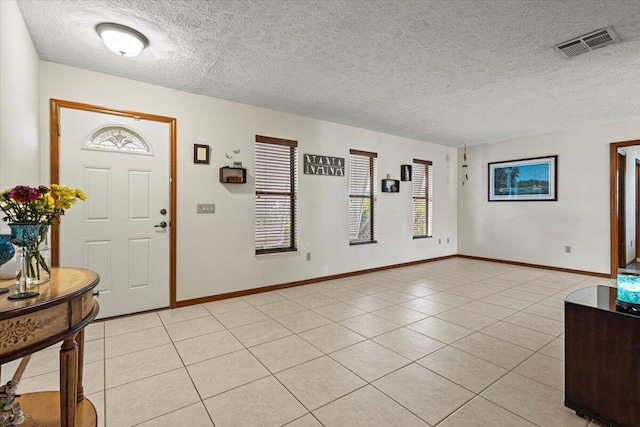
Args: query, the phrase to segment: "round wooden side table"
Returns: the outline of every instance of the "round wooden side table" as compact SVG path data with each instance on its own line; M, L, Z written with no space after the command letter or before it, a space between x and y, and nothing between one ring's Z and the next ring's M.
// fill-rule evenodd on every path
M39 297L23 300L7 300L14 291L0 295L0 365L33 353L62 341L60 353L60 391L39 392L23 394L15 401L19 402L25 415L25 426L95 427L97 423L97 414L94 406L84 395L82 383L84 350L84 328L98 315L99 305L95 299L93 290L99 282L99 276L91 270L76 268L52 268L49 283L38 286ZM0 286L15 289L14 281L0 281Z

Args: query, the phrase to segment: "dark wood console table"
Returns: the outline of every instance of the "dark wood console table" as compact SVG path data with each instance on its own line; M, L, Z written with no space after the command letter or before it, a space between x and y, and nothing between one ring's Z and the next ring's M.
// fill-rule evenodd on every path
M575 410L578 415L586 415L617 427L640 427L640 343L640 317L616 311L616 288L605 286L594 286L576 291L566 297L565 302L565 406Z
M84 347L84 327L98 315L99 306L93 295L93 290L99 281L98 275L90 270L75 268L52 268L50 283L38 286L39 296L34 298L13 301L6 298L14 292L0 295L0 364L28 355L62 341L60 356L60 391L41 392L22 394L18 399L25 414L25 426L95 427L97 423L96 411L92 403L84 397L82 384ZM0 285L14 290L13 281L3 281Z

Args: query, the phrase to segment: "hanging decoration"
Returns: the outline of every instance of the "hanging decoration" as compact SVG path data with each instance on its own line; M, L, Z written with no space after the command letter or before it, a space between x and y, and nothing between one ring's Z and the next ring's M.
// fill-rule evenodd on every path
M465 143L464 147L463 158L463 166L462 164L463 171L462 186L466 186L465 185L469 180L468 172L467 157L467 147Z
M232 162L234 168L242 168L242 162ZM225 158L229 160L235 159L234 158L234 156L229 154L230 153L225 152ZM232 149L232 153L236 155L240 153L242 151L238 148L233 150ZM226 164L225 162L225 167L230 167L231 162L227 162Z

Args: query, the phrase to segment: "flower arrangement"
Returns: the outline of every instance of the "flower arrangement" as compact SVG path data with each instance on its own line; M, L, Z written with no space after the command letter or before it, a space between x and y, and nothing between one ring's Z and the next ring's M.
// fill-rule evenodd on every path
M50 188L45 186L33 187L19 185L3 191L0 195L0 208L5 215L3 220L10 223L23 222L37 223L39 235L38 242L29 248L29 255L28 264L31 270L29 276L40 279L40 267L48 273L50 269L46 261L39 251L39 245L46 239L49 226L55 222L59 223L62 215L78 200L85 201L87 197L82 190L56 184L52 184Z
M65 210L70 208L78 200L86 201L86 195L79 189L74 189L56 184L52 184L50 188L43 186L39 186L38 188L20 185L4 191L0 195L0 208L5 215L3 221L14 222L34 222L49 226L55 221L60 221L60 217L64 214Z

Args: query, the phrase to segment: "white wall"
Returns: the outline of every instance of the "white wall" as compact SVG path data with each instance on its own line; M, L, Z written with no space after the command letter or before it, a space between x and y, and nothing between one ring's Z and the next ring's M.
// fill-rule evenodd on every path
M627 263L635 261L636 255L636 243L635 245L636 236L636 159L640 160L640 146L631 146L622 148L626 155L625 193L626 229L626 259Z
M15 0L0 1L0 190L19 184L38 185L41 178L39 164L39 59Z
M44 140L49 140L48 117L48 101L53 98L168 116L177 118L178 142L178 184L177 299L181 300L436 257L456 254L456 178L457 162L455 149L274 111L178 91L52 63L41 62L41 132ZM349 247L348 242L348 201L347 178L299 175L298 252L258 256L254 255L254 143L256 134L298 140L300 166L303 154L319 154L348 158L350 148L377 152L379 178L389 173L399 180L400 164L411 163L413 158L432 160L434 165L434 238L412 240L410 183L402 182L400 194L378 194L379 244ZM249 181L248 185L223 185L218 182L218 169L227 161L224 154L238 148L242 151L232 161L241 161L248 169ZM202 143L211 145L211 165L193 165L193 143ZM216 215L195 215L196 203L216 203ZM305 252L311 252L312 261L305 261ZM42 155L48 164L48 152L45 148Z
M610 274L609 143L640 139L640 118L635 119L473 147L468 148L470 183L458 190L458 249L461 254ZM545 156L558 154L558 202L487 202L488 162ZM565 253L565 246L572 246L572 253Z
M19 184L38 185L41 178L39 164L39 59L15 0L0 1L0 191ZM0 269L0 278L9 278L15 274L15 258ZM10 232L5 222L0 221L0 233Z

